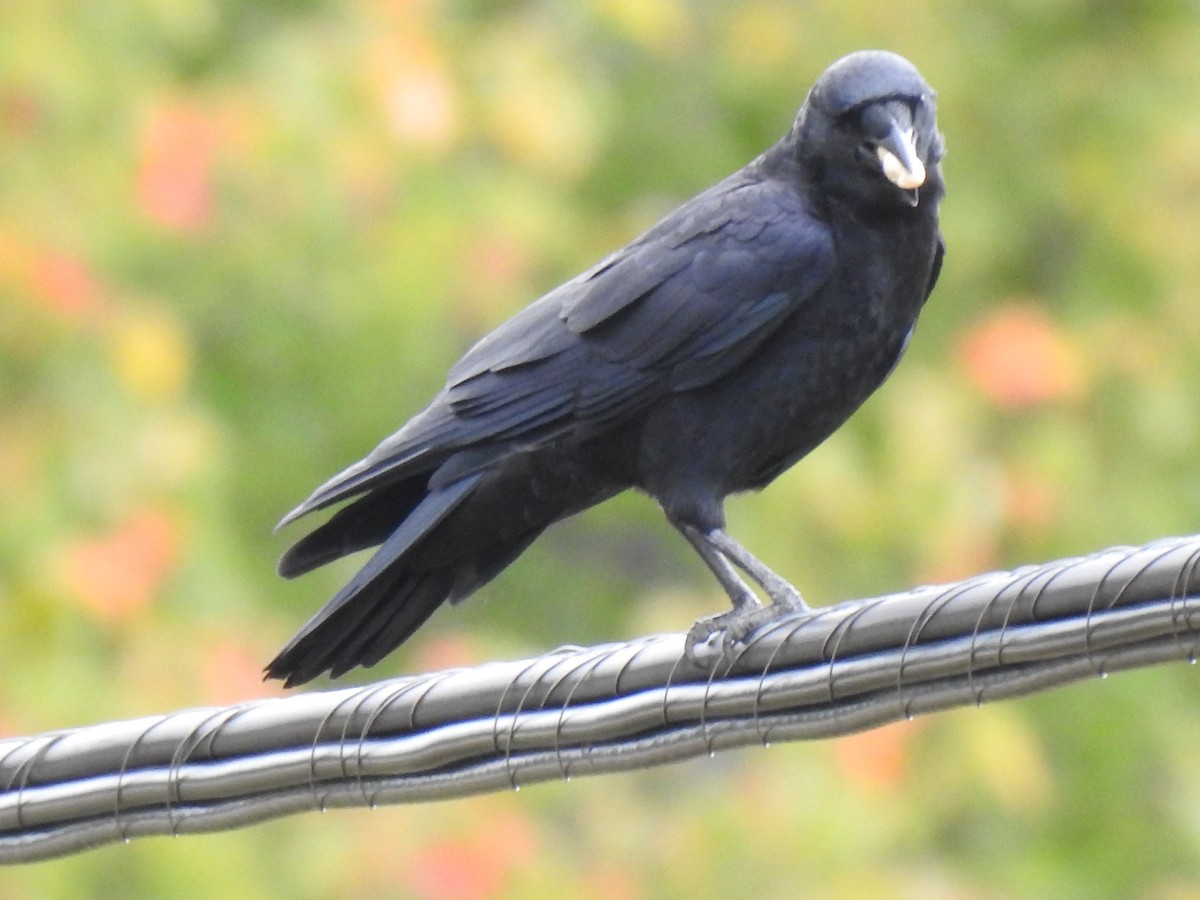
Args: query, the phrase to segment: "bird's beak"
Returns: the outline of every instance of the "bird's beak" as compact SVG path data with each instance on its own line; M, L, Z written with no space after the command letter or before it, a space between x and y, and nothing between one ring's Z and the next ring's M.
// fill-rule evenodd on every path
M903 190L913 190L923 185L926 179L925 167L917 154L914 130L910 127L902 130L898 124L893 123L890 131L877 145L875 149L885 175L892 183Z

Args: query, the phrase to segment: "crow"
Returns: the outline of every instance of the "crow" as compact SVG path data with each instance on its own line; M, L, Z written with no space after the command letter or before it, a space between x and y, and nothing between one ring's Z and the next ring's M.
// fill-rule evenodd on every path
M536 301L475 344L449 372L445 386L426 407L364 458L322 485L281 521L280 527L315 510L351 501L285 552L277 568L291 578L355 551L379 546L368 561L268 664L266 674L291 686L377 662L412 635L441 603L462 601L513 562L549 525L633 487L654 499L715 575L732 602L732 610L696 622L686 645L692 653L713 638L742 640L757 623L806 607L797 590L750 553L725 530L724 497L764 487L836 430L889 375L907 345L920 311L938 277L944 251L938 221L943 143L935 122L935 94L910 62L889 51L858 51L834 63L814 84L787 135L748 165L679 207L631 243ZM741 569L773 603L766 608L734 568Z

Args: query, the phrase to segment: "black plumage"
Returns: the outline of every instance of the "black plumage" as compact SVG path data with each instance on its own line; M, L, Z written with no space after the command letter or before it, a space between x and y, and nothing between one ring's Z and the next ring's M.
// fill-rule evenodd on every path
M736 637L761 619L803 607L799 594L724 531L723 500L729 493L761 488L835 431L895 366L937 277L943 253L937 213L943 190L933 92L910 63L893 53L865 50L834 63L818 80L786 136L747 166L678 208L633 242L526 308L475 345L450 371L446 385L423 410L361 461L320 487L280 524L342 501L351 501L284 554L278 570L290 578L357 550L381 545L365 565L268 665L267 674L297 685L327 671L336 676L356 665L372 665L410 636L441 603L462 600L510 564L548 525L632 487L651 495L700 554L731 596L733 611L696 624L689 647L718 631ZM755 580L774 603L764 610L734 566Z

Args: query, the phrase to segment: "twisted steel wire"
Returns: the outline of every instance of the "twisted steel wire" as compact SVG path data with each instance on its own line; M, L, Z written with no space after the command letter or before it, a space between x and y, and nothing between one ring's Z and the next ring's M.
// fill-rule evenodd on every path
M683 655L684 635L669 634L591 648L565 647L532 659L395 679L361 687L310 693L225 707L196 709L0 741L0 863L33 861L137 836L223 830L308 809L424 801L511 788L543 780L634 769L754 743L825 738L955 706L990 702L1113 671L1180 659L1195 662L1200 636L1200 535L1123 548L820 609L815 616L784 618L755 633L732 661L715 652L698 662Z

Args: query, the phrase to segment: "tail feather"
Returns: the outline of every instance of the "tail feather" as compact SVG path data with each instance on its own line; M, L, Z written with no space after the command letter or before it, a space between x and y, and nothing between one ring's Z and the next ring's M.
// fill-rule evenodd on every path
M266 669L266 677L283 679L287 688L302 684L326 672L335 678L359 665L372 666L406 639L421 626L445 599L452 573L440 570L415 576L402 565L388 577L382 577L361 589L355 596L321 621L318 627L298 634L271 662Z
M597 478L597 455L612 465L604 446L583 445L568 453L554 446L537 453L515 453L446 483L442 469L376 486L335 515L284 555L279 568L286 575L297 574L338 556L379 542L379 548L349 582L311 619L268 666L267 677L283 678L289 686L303 683L328 670L334 677L358 665L372 665L408 638L442 603L461 600L502 572L549 524L610 497L627 484L619 475L607 480ZM455 471L452 459L443 465Z
M447 597L454 574L451 570L444 569L424 575L405 603L394 605L389 615L365 633L356 650L361 663L365 667L373 666L410 637L418 628L422 626L432 613ZM347 668L354 666L352 661ZM344 669L334 674L341 674Z
M404 519L354 577L321 609L302 628L266 668L266 677L284 679L287 686L301 684L329 669L335 677L369 658L375 662L405 639L447 598L456 576L453 567L413 568L412 554L429 534L472 493L483 474L476 474L428 494L406 517L393 515L393 525L399 517ZM286 566L288 571L304 571L303 564L320 553L296 555L296 563ZM332 531L311 546L322 547L337 535Z
M287 644L266 667L265 677L284 680L286 688L307 682L328 670L334 677L354 667L353 643L373 621L386 614L398 599L390 593L399 577L379 581L368 590L361 590L356 596L353 603L345 603L321 621L319 627L300 633Z
M413 577L410 572L402 571L393 579L384 579L371 585L365 605L369 607L368 615L353 622L339 623L340 636L327 651L321 649L321 643L331 641L330 634L321 635L315 649L317 656L325 656L325 662L313 675L327 669L334 678L359 665L366 667L374 665L415 632L444 601L452 573L446 570L440 570Z
M428 474L423 473L417 476L369 493L341 509L320 526L291 546L278 561L278 573L287 578L293 578L352 553L382 544L402 520L426 498Z

